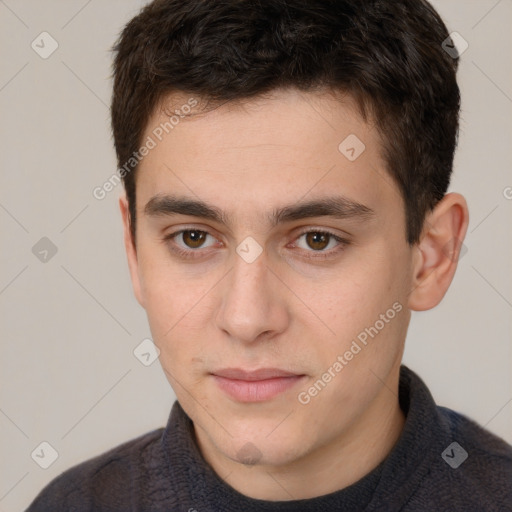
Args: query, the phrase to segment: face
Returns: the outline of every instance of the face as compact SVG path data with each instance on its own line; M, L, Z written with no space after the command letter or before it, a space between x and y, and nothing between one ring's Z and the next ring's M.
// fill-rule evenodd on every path
M388 393L382 384L397 377L408 321L407 297L411 289L412 248L407 244L403 199L384 165L378 131L361 119L351 99L285 90L240 105L226 104L205 114L182 119L158 141L153 132L170 118L159 109L149 121L144 140L150 135L156 142L139 166L136 182L137 199L136 250L128 253L136 297L146 310L154 342L160 350L160 361L182 407L194 423L199 443L229 460L272 465L287 465L342 438L347 443L356 426ZM169 105L177 109L188 99L174 97Z

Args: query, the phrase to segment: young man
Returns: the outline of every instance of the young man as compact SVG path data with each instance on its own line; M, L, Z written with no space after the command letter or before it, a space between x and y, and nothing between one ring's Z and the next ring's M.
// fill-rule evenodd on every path
M177 396L167 425L64 472L41 492L28 510L123 511L253 511L384 510L425 511L512 510L512 447L463 416L436 405L421 378L400 363L412 310L427 310L439 304L452 280L468 223L467 203L459 193L447 194L457 137L460 98L456 79L457 59L442 47L450 35L435 10L424 0L330 0L207 1L158 0L148 5L126 26L116 46L112 122L119 169L127 193L120 200L128 261L135 294L145 310L163 369Z

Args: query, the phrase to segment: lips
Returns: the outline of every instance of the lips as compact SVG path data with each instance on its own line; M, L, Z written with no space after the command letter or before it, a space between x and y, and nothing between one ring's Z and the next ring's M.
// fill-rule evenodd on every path
M237 368L228 368L212 372L212 376L221 390L234 400L240 402L261 402L270 400L278 395L287 391L296 385L305 378L305 375L292 373L284 370L273 368L265 368L249 371Z
M265 368L256 370L248 371L236 368L229 368L213 372L214 375L229 379L249 381L258 381L276 378L284 378L298 376L296 374L279 369L271 368Z

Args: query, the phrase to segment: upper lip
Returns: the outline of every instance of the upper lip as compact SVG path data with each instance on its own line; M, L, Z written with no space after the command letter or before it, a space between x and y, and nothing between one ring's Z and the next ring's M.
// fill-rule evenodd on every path
M300 374L290 372L276 368L264 368L253 370L245 370L237 368L227 368L212 372L213 375L229 379L249 381L257 381L275 378L294 377L300 376Z

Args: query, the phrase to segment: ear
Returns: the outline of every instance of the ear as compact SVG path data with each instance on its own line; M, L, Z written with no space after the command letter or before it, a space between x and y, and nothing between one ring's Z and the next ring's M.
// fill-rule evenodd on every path
M422 234L420 240L417 244L417 254L415 259L412 286L412 291L409 295L408 308L417 311L432 309L441 301L448 289L455 274L462 245L467 230L469 219L467 204L463 196L456 193L451 193L446 195L426 217Z
M133 240L130 227L131 227L131 219L129 211L128 203L125 193L119 199L119 204L122 218L124 235L124 242L127 258L134 294L137 300L142 307L145 308L143 295L141 291L141 282L139 274L139 270L138 261L135 244Z

